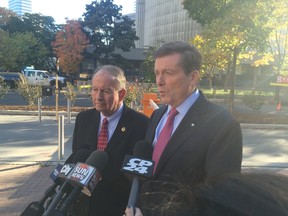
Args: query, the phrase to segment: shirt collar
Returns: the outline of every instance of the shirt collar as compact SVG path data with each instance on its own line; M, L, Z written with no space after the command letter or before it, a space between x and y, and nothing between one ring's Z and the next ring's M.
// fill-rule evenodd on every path
M101 119L101 123L105 117L106 119L107 117L108 122L110 122L117 118L120 118L122 112L124 108L124 107L123 103L122 103L118 110L110 116L109 117L105 116L100 112Z
M196 87L196 90L189 96L179 105L176 108L180 115L181 114L183 116L187 113L190 108L195 102L198 98L200 94L198 89ZM170 114L169 113L172 107L169 104L168 107L166 114Z

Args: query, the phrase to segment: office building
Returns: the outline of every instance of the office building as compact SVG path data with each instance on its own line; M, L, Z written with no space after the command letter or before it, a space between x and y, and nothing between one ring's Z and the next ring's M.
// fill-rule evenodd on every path
M31 13L32 11L32 7L31 0L9 0L9 10L11 10L15 12L16 13L21 16L26 13Z
M165 42L179 40L188 41L201 32L201 26L197 22L193 20L188 16L188 12L183 8L183 6L179 0L136 0L136 30L137 36L141 39L136 42L136 47L141 48L147 46L155 46L159 45L160 40Z

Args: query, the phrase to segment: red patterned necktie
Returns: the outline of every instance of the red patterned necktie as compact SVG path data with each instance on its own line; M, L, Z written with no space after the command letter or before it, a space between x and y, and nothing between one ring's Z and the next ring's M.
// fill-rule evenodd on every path
M159 136L154 149L152 158L155 163L154 170L155 171L159 161L161 155L163 151L171 136L173 129L173 125L175 116L179 113L178 112L176 109L177 108L172 108L170 111L168 118Z
M107 118L104 118L102 122L102 125L101 130L99 134L97 148L97 150L104 151L107 145L108 141L108 122Z

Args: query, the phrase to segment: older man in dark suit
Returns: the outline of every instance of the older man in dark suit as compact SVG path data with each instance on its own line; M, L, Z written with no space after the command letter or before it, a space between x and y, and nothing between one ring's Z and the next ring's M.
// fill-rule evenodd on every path
M126 154L133 154L133 149L136 142L144 138L148 122L148 118L142 114L131 109L123 103L126 93L126 80L123 71L118 67L110 65L106 65L97 69L93 75L92 80L92 99L95 108L85 111L79 113L76 119L73 137L73 153L81 149L87 149L91 152L97 150L103 150L108 154L109 160L108 164L102 174L102 179L96 187L90 200L89 211L89 215L114 216L122 216L125 210L130 191L131 183L121 172L121 166ZM103 147L103 138L99 139L102 135L101 128L106 122L106 143ZM85 206L77 206L81 208Z
M153 211L165 198L165 191L170 192L173 188L165 186L177 183L180 179L186 178L188 184L194 184L219 177L228 173L238 173L241 171L242 153L242 135L239 123L223 108L209 102L202 93L196 86L199 80L200 76L199 72L202 61L201 55L195 47L180 41L164 43L155 53L155 69L156 81L161 101L165 105L154 112L150 119L146 136L146 140L153 145L154 149L152 157L156 164L153 179L142 185L142 210L144 210L144 215L160 215L160 207L157 211Z

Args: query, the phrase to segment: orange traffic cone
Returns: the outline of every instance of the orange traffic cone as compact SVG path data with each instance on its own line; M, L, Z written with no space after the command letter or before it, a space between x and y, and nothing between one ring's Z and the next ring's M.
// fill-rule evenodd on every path
M276 109L278 111L279 111L283 108L282 107L281 101L277 104Z

